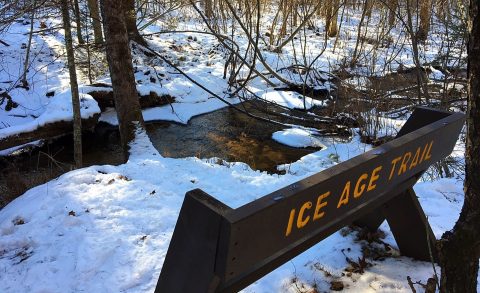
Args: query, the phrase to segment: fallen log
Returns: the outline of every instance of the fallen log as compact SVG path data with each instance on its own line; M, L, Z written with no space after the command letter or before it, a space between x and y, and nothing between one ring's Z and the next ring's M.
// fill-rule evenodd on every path
M34 130L27 132L20 133L16 134L0 139L0 150L3 150L29 143L37 140L46 139L51 139L59 137L73 132L73 126L72 121L59 121L51 123L39 127ZM82 119L82 131L92 131L95 127L101 114L94 114L93 116L87 119Z
M97 102L101 110L104 111L108 107L115 107L112 88L110 86L101 84L93 84L97 89L89 91L88 90L88 94L92 96ZM165 95L158 95L155 91L150 91L148 95L140 95L140 105L142 109L147 108L161 106L170 104L174 102L175 98L167 94ZM104 86L105 90L99 88Z

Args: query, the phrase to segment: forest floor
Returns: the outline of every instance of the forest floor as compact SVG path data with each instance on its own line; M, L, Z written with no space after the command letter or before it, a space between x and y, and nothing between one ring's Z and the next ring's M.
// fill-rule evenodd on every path
M390 106L384 106L384 112L368 107L358 117L377 121L377 125L365 129L352 128L349 140L320 136L317 129L292 125L274 134L272 139L294 147L321 146L321 150L305 156L293 163L277 166L286 174L282 175L258 171L241 162L227 162L219 158L169 158L161 155L144 135L138 138L127 163L117 166L93 166L69 172L55 179L27 191L0 211L0 292L153 292L156 285L185 193L198 187L234 209L255 199L370 150L372 146L363 142L365 135L375 133L375 137L394 136L408 117L411 106L389 114ZM414 288L421 292L428 279L434 275L432 264L401 256L387 223L383 223L378 236L367 240L355 228L345 227L248 287L241 292L325 292L343 287L344 292L412 292L408 279L412 279ZM25 20L12 25L2 39L10 46L1 47L0 93L8 93L10 104L0 98L0 139L30 131L52 122L70 120L71 112L68 72L65 67L63 35L55 32L37 33L33 38L30 69L27 75L28 87L19 87L19 76L23 66L25 34L29 32L29 23ZM229 95L232 90L223 76L227 54L210 34L190 32L204 29L201 23L192 20L175 24L176 33L156 33L171 28L171 23L151 24L144 32L151 48L175 64L195 80L233 105L242 101ZM340 84L331 79L330 71L340 73L355 44L355 38L326 39L317 37L318 31L310 30L305 37L309 44L308 58L313 59L321 48L327 48L314 66L321 78L309 83L314 89L340 93L343 85L355 93L372 87L377 79L413 66L410 46L376 48L381 52L371 64L368 52L361 56L364 64L350 70ZM159 59L146 57L137 45L133 49L137 89L141 95L155 94L172 96L176 100L168 105L144 109L143 114L146 121L166 120L186 124L192 117L226 107L225 103L207 93ZM453 227L463 203L463 173L458 171L452 178L440 178L431 169L415 186L415 190L437 238ZM82 100L82 117L87 118L101 113L100 121L117 125L115 110L111 108L101 109L90 94L110 84L104 57L99 50L91 52L92 64L90 75L85 64L86 47L77 46ZM334 97L308 98L294 91L277 91L258 77L248 84L248 90L264 100L278 103L288 108L308 110L330 105ZM286 46L281 53L263 51L267 63L290 80L298 82L304 78L298 70L292 70L290 65L297 63L295 49L303 40L294 40L292 46ZM436 60L440 51L441 33L433 33L430 41L424 45L422 59L425 64ZM462 134L451 157L461 165L464 160L464 138ZM359 15L344 22L344 34L355 35ZM33 23L35 29L61 25L54 17ZM432 67L427 74L432 80L442 78L442 73ZM247 47L246 39L239 34L236 41L242 49ZM394 40L407 42L399 29ZM0 151L3 156L14 153L18 148ZM460 92L465 90L463 86L453 84L454 88ZM451 110L461 110L464 105L460 103ZM269 76L270 81L279 85L278 80ZM386 62L395 54L395 63ZM392 94L392 100L403 98ZM371 28L377 25L372 17Z

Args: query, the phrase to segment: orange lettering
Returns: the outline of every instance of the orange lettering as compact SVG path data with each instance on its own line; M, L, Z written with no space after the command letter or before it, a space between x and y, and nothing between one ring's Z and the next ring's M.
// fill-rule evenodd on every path
M433 140L432 140L429 145L428 148L427 153L425 157L425 160L427 160L431 159L431 151L433 143Z
M289 236L291 234L293 222L295 215L295 209L292 209L290 213L290 215L288 223L286 232L285 236Z
M423 162L427 153L428 149L428 142L424 147L421 158L419 163Z
M324 212L320 212L321 208L325 207L327 204L327 202L323 202L322 200L323 200L331 194L331 192L329 191L325 193L324 193L318 197L316 205L315 212L313 217L313 221L317 220L323 217L325 213Z
M419 158L421 149L421 147L418 147L413 159L410 165L409 170L410 170L415 167L416 167L419 162Z
M392 168L390 173L389 180L391 180L394 173L396 167L396 163L400 160L401 160L402 157L400 157L402 156L398 157L393 160L392 160L391 164L392 162Z
M404 154L401 165L400 166L398 173L398 175L400 175L406 172L407 168L407 165L412 156L411 152L408 152Z
M382 169L382 166L378 166L380 167L375 168L372 173L371 176L368 186L367 191L370 191L376 188L376 184L375 183L379 178L378 171L379 173Z
M366 184L362 184L360 190L359 189L360 183L368 178L368 174L363 174L358 178L354 191L354 198L356 198L360 197L363 193L366 187Z
M312 203L309 201L305 203L304 203L300 209L297 220L297 228L300 229L304 227L309 222L310 218L310 216L303 218L305 210L309 209L312 207Z
M341 207L340 206L348 204L350 191L350 181L348 181L345 186L340 199L337 205L337 208Z

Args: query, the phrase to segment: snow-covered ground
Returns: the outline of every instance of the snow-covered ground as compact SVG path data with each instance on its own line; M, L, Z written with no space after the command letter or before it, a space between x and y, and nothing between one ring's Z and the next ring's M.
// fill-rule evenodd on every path
M134 154L127 164L116 166L94 166L70 172L50 182L32 189L0 211L0 292L153 292L155 287L185 193L193 188L200 188L232 207L237 207L351 157L362 153L370 147L359 142L358 137L348 144L325 139L325 149L309 155L290 165L286 175L272 175L252 170L243 163L219 163L195 158L175 159L163 158L151 145L145 136L134 148ZM305 288L316 287L319 292L329 291L331 281L341 281L345 287L344 292L410 292L407 275L414 281L425 283L433 274L432 264L398 256L396 252L382 260L366 259L372 266L365 269L365 273L348 273L344 270L349 266L347 258L356 262L362 255L362 241L356 240L356 232L345 229L334 234L247 288L242 292L309 292ZM453 226L462 205L462 181L457 179L443 179L439 181L418 183L415 187L437 238ZM386 232L385 242L396 248L388 227L385 223L381 229Z
M185 193L193 188L200 188L232 207L237 207L370 149L356 135L348 141L319 137L313 129L291 128L275 133L273 139L294 147L321 146L322 150L303 157L299 161L278 167L287 175L273 175L252 170L244 163L220 162L216 159L185 158L181 159L164 158L153 148L146 137L139 140L128 163L118 166L94 166L70 172L45 184L31 189L0 211L0 292L153 292L159 275ZM391 256L381 260L366 259L370 264L363 273L345 271L351 264L347 260L358 261L366 242L357 239L358 233L347 228L334 234L247 288L242 292L302 292L328 292L333 281L343 282L345 292L411 292L407 278L423 283L433 275L432 264L399 256L387 224L381 226L386 235L384 241L394 248ZM63 34L59 33L34 34L32 51L33 62L27 75L30 89L13 88L23 66L25 34L29 29L29 24L13 23L4 39L10 46L1 48L0 92L6 88L18 107L5 112L5 104L0 105L0 138L33 129L46 123L71 119L71 112L68 75L63 56ZM170 105L143 110L145 120L167 120L186 124L193 116L223 108L226 104L212 97L164 63L145 59L142 54L134 54L138 90L142 95L152 92L174 96L176 101ZM223 77L226 54L215 45L215 38L208 34L183 32L155 35L146 38L151 47L173 62L198 82L233 104L240 102L238 98L230 97L227 82ZM463 203L462 177L419 182L415 188L437 238L453 226ZM307 61L311 62L325 46L323 55L316 59L314 69L329 71L347 62L353 51L359 15L347 10L340 38L323 39L314 30L308 33ZM397 27L392 32L394 41L406 45L381 48L372 64L368 64L370 48L368 44L355 73L366 76L383 74L413 65L411 50L406 35ZM291 108L308 109L321 103L289 91L276 92L258 77L248 85L250 90L263 99ZM268 64L290 80L301 82L303 77L289 70L282 70L296 61L293 45L289 44L279 54L266 50L262 51ZM99 112L98 106L88 93L92 90L83 74L79 73L85 118ZM423 63L434 60L440 49L441 33L434 33L428 42L421 47ZM381 116L379 134L393 135L403 122ZM175 29L184 31L204 29L198 22L179 23ZM114 109L102 113L101 120L113 124L117 124ZM355 78L347 82L361 89L369 84L368 78ZM234 39L242 50L248 46L245 37L239 32ZM146 28L145 33L153 33L166 27L164 22ZM463 161L463 147L460 141L453 156ZM58 20L47 19L45 24L49 27L60 25ZM102 75L95 82L109 83L109 75ZM378 24L378 19L372 18L368 25L372 29ZM442 78L441 73L433 71L433 78ZM291 42L300 47L303 38ZM388 62L391 55L396 55L395 62ZM41 29L38 21L34 23L35 30ZM262 21L271 22L270 13ZM423 291L420 285L415 284L417 290ZM279 83L274 77L269 77L273 82ZM364 113L371 116L381 113ZM321 31L324 25L317 23Z

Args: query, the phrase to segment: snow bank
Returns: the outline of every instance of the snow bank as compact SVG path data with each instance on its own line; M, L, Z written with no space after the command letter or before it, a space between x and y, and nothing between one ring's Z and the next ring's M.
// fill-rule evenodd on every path
M73 110L71 100L71 94L69 90L52 97L44 112L37 118L32 121L25 123L1 129L0 130L0 139L2 139L16 134L30 132L48 124L61 121L73 121ZM80 110L82 119L87 119L101 112L96 101L89 94L80 94Z
M150 108L142 110L144 121L148 122L161 120L164 121L170 121L183 124L187 124L190 119L195 116L215 111L227 107L228 105L221 101L215 98L211 98L204 101L190 102L186 102L182 101L163 106ZM101 114L99 121L105 122L114 125L118 125L117 115L115 109L109 108ZM240 100L236 98L228 99L232 104L236 104L240 102Z
M316 105L321 106L325 104L321 101L315 100L309 97L306 97L295 92L289 91L268 91L260 95L261 99L278 104L285 107L292 109L304 109L308 110L312 108L312 107Z
M327 148L321 141L319 137L314 136L316 132L309 131L304 129L296 128L292 128L274 132L271 137L276 141L283 144L294 147L308 147Z

